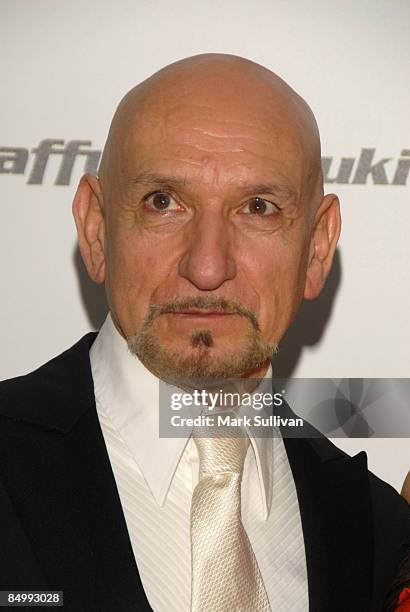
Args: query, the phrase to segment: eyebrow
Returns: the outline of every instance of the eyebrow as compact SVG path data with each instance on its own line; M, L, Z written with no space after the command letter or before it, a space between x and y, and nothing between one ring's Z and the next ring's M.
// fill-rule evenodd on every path
M153 173L154 172L145 171L139 173L131 179L131 184L136 185L140 184L147 185L153 185L164 188L175 189L187 186L187 177L178 177ZM295 198L299 193L287 183L274 182L276 183L262 183L242 185L237 185L237 189L245 195L249 195L257 193L270 193L286 199Z
M162 175L150 172L141 172L131 179L131 184L140 184L166 186L173 186L180 187L186 185L186 177L180 178L173 176Z

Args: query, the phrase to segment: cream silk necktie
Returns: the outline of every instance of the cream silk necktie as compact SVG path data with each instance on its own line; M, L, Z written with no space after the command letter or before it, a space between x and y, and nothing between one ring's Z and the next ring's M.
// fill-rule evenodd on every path
M249 443L249 437L244 435L232 437L232 432L223 431L219 427L216 433L204 428L194 428L192 435L198 449L199 459L199 481L193 492L191 511L192 574L192 601L191 612L270 612L270 606L260 571L250 543L241 521L241 481L244 462Z

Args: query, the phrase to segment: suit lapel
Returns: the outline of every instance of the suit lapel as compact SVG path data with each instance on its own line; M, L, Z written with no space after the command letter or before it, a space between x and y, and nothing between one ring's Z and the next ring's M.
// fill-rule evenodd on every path
M310 608L312 612L344 611L355 612L365 612L371 609L371 598L373 575L373 531L366 454L362 452L352 458L341 451L305 421L303 427L296 433L285 427L281 429L298 496L305 547ZM287 404L281 411L281 416L296 417Z

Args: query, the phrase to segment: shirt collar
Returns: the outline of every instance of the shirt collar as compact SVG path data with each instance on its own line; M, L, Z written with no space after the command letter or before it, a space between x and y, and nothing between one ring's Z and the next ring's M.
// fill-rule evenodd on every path
M109 313L90 350L90 359L98 412L102 412L111 422L120 435L137 464L157 503L162 507L188 438L179 437L171 438L159 437L158 409L159 403L159 379L148 370L137 357L130 352L126 341L117 330ZM273 470L273 439L269 437L252 437L251 442L255 455L259 478L265 517L269 515L272 500ZM272 374L271 364L264 378L270 378Z

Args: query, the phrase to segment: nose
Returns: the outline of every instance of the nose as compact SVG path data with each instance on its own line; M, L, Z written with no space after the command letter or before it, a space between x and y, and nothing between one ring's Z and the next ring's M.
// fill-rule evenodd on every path
M236 274L236 265L231 252L228 223L221 215L209 211L200 215L187 230L189 234L187 240L188 246L179 263L179 274L200 289L209 291L217 289L226 281L234 278Z

